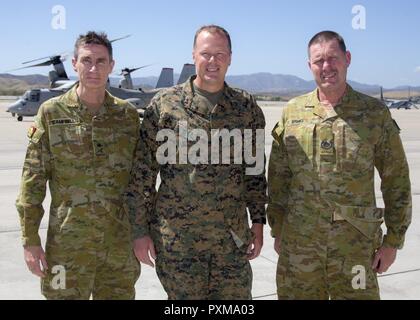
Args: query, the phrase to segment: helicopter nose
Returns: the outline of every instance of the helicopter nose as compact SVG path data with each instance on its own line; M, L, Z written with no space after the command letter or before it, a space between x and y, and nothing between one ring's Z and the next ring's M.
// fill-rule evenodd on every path
M11 105L10 106L7 110L7 112L10 112L15 113L21 110L23 106L23 105L20 101L16 102Z

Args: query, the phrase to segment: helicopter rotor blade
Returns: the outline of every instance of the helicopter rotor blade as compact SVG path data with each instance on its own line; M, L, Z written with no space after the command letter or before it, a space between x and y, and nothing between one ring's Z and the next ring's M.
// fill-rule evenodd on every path
M130 73L140 69L145 68L152 65L153 64L150 64L142 66L135 68L129 69L129 71Z
M117 41L124 39L125 39L131 36L131 34L118 38L110 40L111 43Z
M47 66L53 64L49 61L45 61L47 62L44 62L32 65L26 66L19 68L14 69L12 70L8 70L11 71L15 71L28 68L36 67Z
M23 62L22 64L26 64L41 60L49 59L49 60L53 58L55 56L47 56L49 57L45 57L36 59Z

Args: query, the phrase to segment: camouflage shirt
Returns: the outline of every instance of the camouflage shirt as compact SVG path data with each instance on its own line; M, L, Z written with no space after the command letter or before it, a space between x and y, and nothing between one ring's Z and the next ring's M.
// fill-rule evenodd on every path
M123 194L128 182L139 131L139 118L136 109L124 101L114 97L107 92L104 103L96 115L92 116L86 107L79 102L75 86L63 95L49 100L42 104L35 119L34 125L29 129L28 136L30 140L24 164L20 193L16 202L21 224L24 245L40 245L38 230L44 211L42 205L46 191L46 184L48 180L51 195L48 238L65 229L81 228L100 225L104 219L112 219L111 216L129 228L129 219L121 208Z
M157 141L158 132L164 129L174 130L178 141L182 133L179 126L183 122L188 125L188 129L203 129L210 139L206 145L210 150L210 141L211 129L240 129L264 129L265 125L264 115L252 96L241 90L231 88L225 84L222 96L211 111L202 98L194 92L192 84L194 77L191 78L183 84L161 91L153 99L145 112L140 133L140 138L127 200L130 208L130 216L134 225L133 236L137 238L150 234L158 248L173 252L193 249L202 250L212 248L231 234L238 246L250 242L252 236L248 223L247 207L252 219L265 219L266 185L265 170L256 175L245 175L245 163L215 164L211 162L196 164L179 162L179 144L176 148L177 159L176 163L160 164L157 160L157 151L164 141ZM160 173L161 182L158 193L155 187L158 173ZM188 147L190 151L194 142L188 140ZM228 148L233 148L232 141Z
M268 175L269 201L267 213L273 236L280 236L285 216L298 212L302 215L301 228L309 228L323 221L330 222L338 216L349 222L370 238L384 218L387 230L383 245L398 248L403 247L404 237L411 220L411 200L409 171L398 128L387 107L376 99L357 92L349 86L340 104L329 110L322 106L317 95L317 90L291 100L285 108L282 118L275 127L272 133L274 139L270 158ZM376 166L381 178L381 188L386 210L377 208L374 189L374 170Z

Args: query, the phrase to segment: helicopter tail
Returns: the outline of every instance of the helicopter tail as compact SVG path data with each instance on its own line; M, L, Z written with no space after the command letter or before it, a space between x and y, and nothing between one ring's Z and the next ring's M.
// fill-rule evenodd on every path
M173 68L162 68L162 70L156 86L156 88L162 88L169 87L173 86Z

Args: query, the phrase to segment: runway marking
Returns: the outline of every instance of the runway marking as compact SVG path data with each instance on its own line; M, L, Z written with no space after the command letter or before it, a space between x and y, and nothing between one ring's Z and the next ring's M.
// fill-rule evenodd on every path
M258 296L253 297L253 299L257 299L262 298L273 296L277 296L277 293L273 293L275 294L270 294Z
M403 274L407 273L416 272L420 271L420 268L416 269L415 269L403 271L387 274L382 275L378 275L378 279L380 277L385 277L394 275Z
M8 233L21 232L21 229L10 229L4 228L6 229L0 229L0 234L4 233ZM47 226L40 226L39 230L45 230L49 227Z
M21 169L24 167L22 166L12 166L8 167L0 167L0 171L11 170L16 170Z
M277 261L274 261L262 255L258 256L265 259L266 259L266 260L275 264L277 264Z

